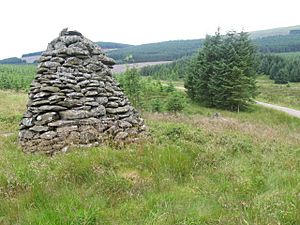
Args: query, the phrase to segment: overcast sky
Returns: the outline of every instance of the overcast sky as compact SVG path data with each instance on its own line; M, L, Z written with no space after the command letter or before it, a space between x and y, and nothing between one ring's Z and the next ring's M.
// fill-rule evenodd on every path
M0 26L0 59L15 56L19 57L25 53L44 50L49 42L56 37L63 28L68 27L79 31L88 38L94 41L106 41L135 44L149 43L170 40L203 38L207 34L213 34L219 25L223 31L232 29L250 31L278 27L300 25L300 0L264 0L173 0L72 0L1 0Z

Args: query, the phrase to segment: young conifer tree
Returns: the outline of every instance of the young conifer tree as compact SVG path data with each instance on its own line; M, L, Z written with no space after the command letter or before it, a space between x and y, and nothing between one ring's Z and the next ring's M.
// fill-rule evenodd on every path
M227 109L237 111L246 107L257 94L255 64L255 57L256 51L249 38L247 33L243 32L239 33L235 32L228 32L226 35L222 36L218 30L214 36L207 36L203 47L200 51L197 58L192 63L184 86L187 88L187 94L194 100L208 106Z

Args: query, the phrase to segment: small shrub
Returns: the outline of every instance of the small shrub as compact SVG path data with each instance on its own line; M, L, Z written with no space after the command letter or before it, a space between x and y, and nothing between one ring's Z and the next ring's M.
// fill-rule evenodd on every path
M162 110L162 104L160 100L158 99L154 99L153 101L152 99L151 106L151 111L154 112L161 112Z
M175 92L171 94L167 100L166 107L167 111L176 113L182 111L184 109L185 105L185 99L182 95L181 93Z

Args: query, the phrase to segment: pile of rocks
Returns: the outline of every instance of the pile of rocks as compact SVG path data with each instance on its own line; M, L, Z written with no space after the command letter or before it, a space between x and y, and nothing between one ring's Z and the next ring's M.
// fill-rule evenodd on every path
M72 145L97 145L108 139L120 142L136 140L139 135L145 131L145 126L137 111L131 105L127 98L123 93L118 84L114 79L110 70L115 63L113 59L107 57L98 46L86 38L80 33L76 31L68 31L65 28L60 34L60 36L49 43L47 49L40 58L36 76L31 85L27 107L27 111L24 115L20 125L19 141L24 151L29 152L43 151L51 154L58 151L63 151Z

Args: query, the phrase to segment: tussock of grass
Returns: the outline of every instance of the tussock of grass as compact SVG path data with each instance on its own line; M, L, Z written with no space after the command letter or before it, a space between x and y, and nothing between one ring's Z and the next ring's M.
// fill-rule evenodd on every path
M87 149L75 148L65 154L59 154L53 157L36 154L23 154L17 143L17 119L24 111L26 95L0 93L0 111L4 117L16 116L14 120L4 119L0 124L0 130L4 132L7 128L15 134L8 137L0 135L0 224L6 225L11 224L89 224L218 224L300 224L300 198L300 153L299 120L275 111L258 107L254 110L238 114L229 112L221 111L221 118L210 118L214 110L191 105L188 112L176 116L168 114L143 114L151 133L150 138L140 143L126 146L123 150L108 146ZM19 105L14 112L8 111L10 99L14 99L13 104Z

